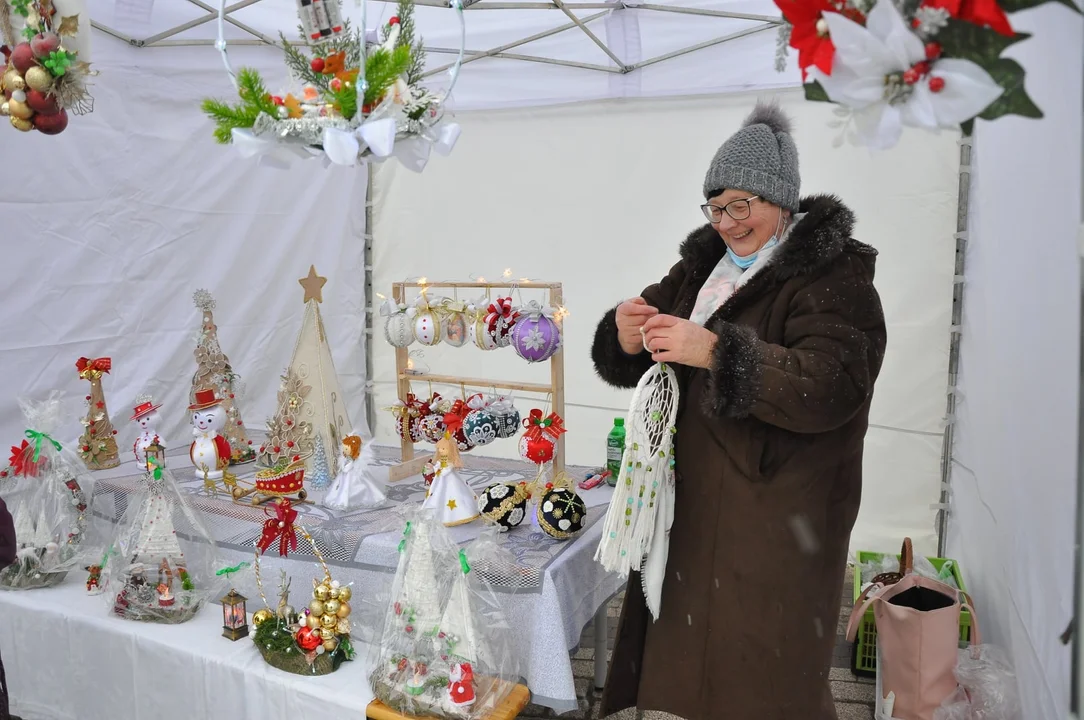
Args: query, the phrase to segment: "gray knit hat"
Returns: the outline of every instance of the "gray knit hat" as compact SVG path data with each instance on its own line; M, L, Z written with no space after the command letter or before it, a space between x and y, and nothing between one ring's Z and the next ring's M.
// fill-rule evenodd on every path
M727 189L740 189L754 194L782 208L797 212L799 208L800 177L797 149L791 135L791 121L777 105L758 103L741 128L724 143L716 153L706 175L703 189L706 200Z

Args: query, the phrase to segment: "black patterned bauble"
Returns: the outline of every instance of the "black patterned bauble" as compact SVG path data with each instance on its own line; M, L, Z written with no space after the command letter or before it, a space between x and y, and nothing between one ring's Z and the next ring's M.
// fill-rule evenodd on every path
M585 503L574 491L564 488L556 488L546 491L538 503L536 513L536 517L539 527L548 535L556 539L565 540L570 538L583 529L586 520L587 510Z
M529 492L525 482L517 483L500 483L488 486L478 499L478 509L486 522L497 526L501 532L505 532L519 525L526 515Z

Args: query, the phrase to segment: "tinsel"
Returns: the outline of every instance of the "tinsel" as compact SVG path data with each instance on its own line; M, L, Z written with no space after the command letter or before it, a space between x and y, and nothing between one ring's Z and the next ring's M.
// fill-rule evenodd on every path
M322 147L324 129L330 128L351 132L359 126L358 122L344 119L340 117L305 117L293 119L277 119L262 113L256 120L252 130L255 136L272 135L283 141L294 141L313 146ZM396 118L396 141L423 134L442 120L442 113L438 113L436 117L419 120L413 120L407 117Z
M2 34L3 43L13 48L17 43L17 39L11 18L11 6L7 0L0 0L0 34Z

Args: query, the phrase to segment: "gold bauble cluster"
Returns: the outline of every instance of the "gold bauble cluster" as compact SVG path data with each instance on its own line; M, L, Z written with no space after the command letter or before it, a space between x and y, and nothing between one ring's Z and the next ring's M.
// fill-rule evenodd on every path
M314 631L319 631L325 651L332 651L338 646L338 635L346 635L350 633L350 623L348 618L352 610L348 602L352 594L349 587L342 587L328 578L322 582L314 580L313 597L309 605L309 614L306 621L309 628Z

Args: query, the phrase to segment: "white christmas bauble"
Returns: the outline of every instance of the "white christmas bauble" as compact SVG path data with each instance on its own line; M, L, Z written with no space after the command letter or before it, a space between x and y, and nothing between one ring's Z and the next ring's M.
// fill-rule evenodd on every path
M488 351L497 349L498 345L496 340L489 331L484 319L480 318L470 326L469 334L471 341L480 349Z
M414 335L417 341L423 345L428 346L433 346L441 342L443 333L441 324L435 313L430 310L419 310L414 318Z
M404 312L398 312L389 316L385 324L384 330L386 339L390 345L394 347L403 348L407 347L414 342L413 320Z

